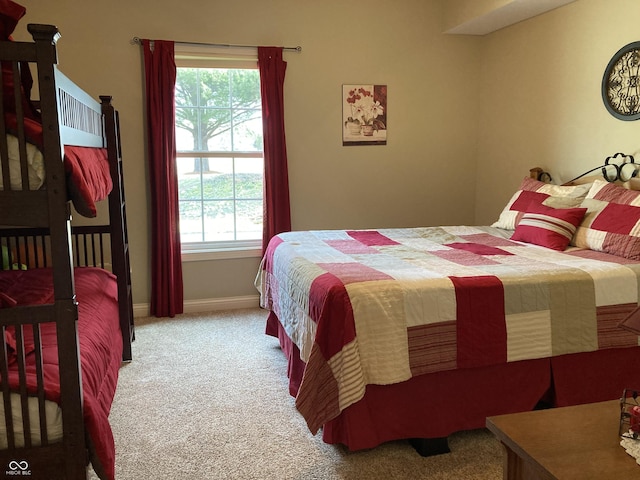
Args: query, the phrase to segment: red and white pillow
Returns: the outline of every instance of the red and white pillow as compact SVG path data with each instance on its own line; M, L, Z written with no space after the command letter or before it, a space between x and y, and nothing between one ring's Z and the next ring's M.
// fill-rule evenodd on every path
M564 208L574 207L578 207L589 191L592 184L577 185L575 186L567 186L548 184L528 177L523 179L520 188L512 197L504 208L500 215L498 220L491 225L495 227L508 230L515 230L522 217L531 205L539 205L556 206Z
M620 186L609 183L603 180L596 180L580 205L588 209L584 219L577 229L572 244L576 246L604 252L635 260L640 260L640 192L626 189Z
M583 219L587 210L586 208L554 208L541 204L531 203L519 222L511 239L543 246L554 250L563 251L569 244L578 226Z

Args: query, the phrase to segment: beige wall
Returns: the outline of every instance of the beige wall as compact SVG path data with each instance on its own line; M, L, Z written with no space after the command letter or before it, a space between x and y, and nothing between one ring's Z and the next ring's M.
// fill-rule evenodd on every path
M114 96L114 104L120 109L135 302L145 304L149 297L149 221L144 139L143 83L140 48L129 43L132 37L223 43L302 46L303 53L285 53L288 64L285 88L286 119L293 229L311 229L383 227L473 222L474 214L475 155L477 126L479 53L477 39L442 35L440 2L436 0L367 1L363 2L286 0L183 1L151 0L112 0L105 2L78 0L21 0L28 12L16 31L16 39L27 39L26 23L53 23L63 33L59 45L60 68L93 95L106 94ZM341 147L341 85L345 83L388 84L388 146ZM259 258L184 263L185 300L256 295L253 283ZM465 186L452 189L456 182Z
M132 36L206 42L302 46L303 53L285 53L288 62L285 97L293 229L363 228L449 224L490 224L531 166L548 168L556 179L562 181L600 164L606 156L619 151L638 155L638 123L618 121L606 112L599 93L602 74L611 56L622 46L638 39L634 24L640 13L638 0L581 0L483 37L443 35L447 0L412 0L363 2L279 0L198 1L114 0L107 2L72 0L22 0L28 11L15 37L26 40L26 22L57 24L63 34L59 46L61 69L93 95L111 94L121 114L135 302L143 305L149 299L149 197L146 177L140 48L129 44ZM388 84L388 146L341 147L341 85L345 83ZM255 296L253 282L259 258L184 263L186 300Z
M476 209L476 221L481 224L493 221L495 214L506 202L525 172L533 166L541 166L549 170L557 182L566 181L591 168L601 165L606 157L620 151L638 156L640 149L640 122L627 122L615 119L605 108L601 96L601 84L603 73L610 59L622 46L640 39L636 25L640 12L640 3L636 0L580 0L551 12L483 37L482 47L479 131L477 157L478 167Z

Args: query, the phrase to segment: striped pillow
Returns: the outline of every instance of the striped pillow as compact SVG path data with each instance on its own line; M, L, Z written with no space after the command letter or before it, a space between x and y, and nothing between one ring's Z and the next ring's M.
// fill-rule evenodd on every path
M543 246L554 250L563 251L569 244L578 226L584 217L587 210L586 208L577 208L557 209L539 204L530 204L510 239Z
M581 202L581 207L587 207L587 213L583 221L577 230L572 243L579 247L600 251L634 260L640 260L640 192L629 190L623 187L600 180L596 180L593 184L585 199Z
M565 206L578 207L590 188L591 184L586 184L571 186L549 184L527 177L521 183L520 188L511 198L501 213L498 220L491 225L494 227L510 230L514 230L530 204L548 204L554 206L558 206L550 203L556 200L567 202L571 201L576 203Z

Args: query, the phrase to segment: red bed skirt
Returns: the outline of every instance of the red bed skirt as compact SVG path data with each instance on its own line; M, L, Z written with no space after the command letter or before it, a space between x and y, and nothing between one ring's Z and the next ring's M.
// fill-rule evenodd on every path
M487 416L531 410L542 400L561 406L608 400L619 398L624 388L640 388L640 347L621 349L613 349L549 358L522 361L488 367L447 371L418 376L401 383L390 385L368 385L363 399L344 410L340 415L324 425L322 431L323 440L330 444L342 443L351 450L372 448L388 441L413 438L442 438L456 432L484 427ZM288 360L289 392L295 396L301 383L305 365L300 358L298 349L287 336L275 314L271 312L267 320L266 334L279 338L280 345Z

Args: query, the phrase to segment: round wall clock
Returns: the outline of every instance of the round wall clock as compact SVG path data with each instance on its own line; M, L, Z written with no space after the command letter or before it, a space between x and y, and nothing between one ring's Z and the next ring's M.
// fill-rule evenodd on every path
M623 46L611 59L605 70L602 82L602 97L607 110L616 118L627 121L640 119L640 41Z

